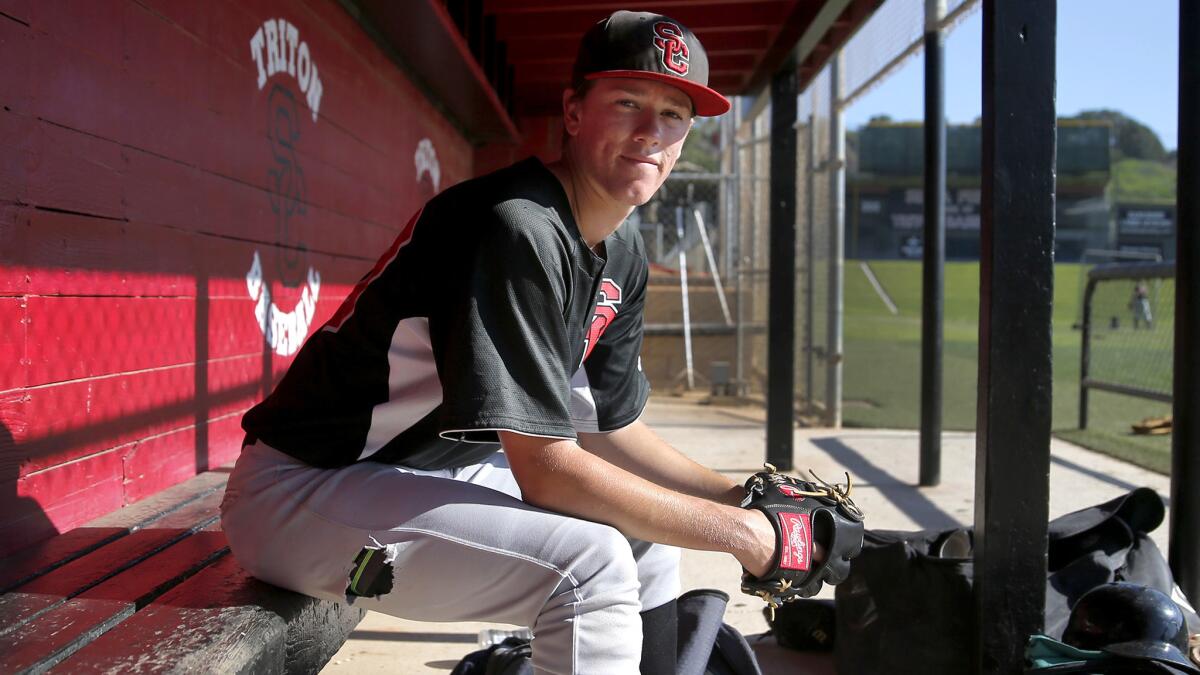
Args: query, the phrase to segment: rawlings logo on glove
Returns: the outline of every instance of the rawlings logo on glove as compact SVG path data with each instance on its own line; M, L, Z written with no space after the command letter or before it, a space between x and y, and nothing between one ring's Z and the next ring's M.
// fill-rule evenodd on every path
M836 584L845 579L849 571L849 561L861 551L863 540L863 514L850 498L851 482L849 475L845 484L829 484L810 471L815 481L802 480L779 473L768 463L765 471L756 473L745 484L747 495L740 506L762 511L772 523L776 532L776 551L771 570L761 578L744 571L741 591L762 598L773 609L783 603L815 595L825 582ZM825 558L819 562L812 561L815 544L824 546Z
M812 556L812 545L810 519L809 514L795 513L780 513L778 522L781 533L782 546L779 552L779 567L786 569L809 570Z

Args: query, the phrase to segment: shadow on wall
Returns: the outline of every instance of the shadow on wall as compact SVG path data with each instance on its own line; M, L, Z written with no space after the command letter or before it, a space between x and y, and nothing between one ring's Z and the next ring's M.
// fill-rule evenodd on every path
M15 549L18 542L38 541L58 534L57 530L36 499L20 496L18 488L19 469L20 465L17 461L0 462L0 513L4 514L5 523L0 529L0 556L7 555ZM0 456L13 457L21 456L11 430L0 421Z

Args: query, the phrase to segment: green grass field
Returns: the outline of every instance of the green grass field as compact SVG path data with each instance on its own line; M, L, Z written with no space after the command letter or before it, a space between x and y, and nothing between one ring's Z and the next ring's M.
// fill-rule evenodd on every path
M847 261L845 273L845 320L844 419L846 426L904 428L919 427L921 265L914 261L877 261L869 264L900 312L892 315L860 269L858 261ZM1089 429L1077 429L1081 332L1073 329L1081 296L1081 267L1076 264L1056 264L1053 352L1053 429L1056 436L1164 473L1170 470L1170 436L1141 436L1132 434L1130 425L1145 417L1170 414L1169 404L1096 391L1090 392ZM945 270L943 422L946 430L973 430L976 410L979 263L948 263ZM1101 334L1103 365L1115 372L1133 372L1143 385L1170 383L1171 324L1160 322L1150 339L1131 330L1126 317L1124 327ZM1127 369L1122 349L1130 355Z

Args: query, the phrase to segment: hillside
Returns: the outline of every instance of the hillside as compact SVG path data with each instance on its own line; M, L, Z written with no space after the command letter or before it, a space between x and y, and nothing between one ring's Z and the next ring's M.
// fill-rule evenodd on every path
M1128 158L1116 162L1113 166L1112 175L1113 201L1120 203L1127 203L1165 205L1175 204L1176 178L1176 169L1159 162Z

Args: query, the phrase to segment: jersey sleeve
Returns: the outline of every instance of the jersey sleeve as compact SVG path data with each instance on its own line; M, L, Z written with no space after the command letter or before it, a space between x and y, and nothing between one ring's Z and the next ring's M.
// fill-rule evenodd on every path
M568 298L570 256L563 243L549 228L522 227L518 221L539 215L501 211L493 222L481 226L479 240L462 261L464 268L440 307L431 312L431 337L444 397L438 415L439 434L445 438L475 442L498 442L496 431L505 430L536 436L576 438L569 414L570 348L564 312Z
M618 310L579 369L573 374L571 406L572 423L579 432L609 432L626 426L639 418L647 402L650 387L642 369L640 356L643 338L644 313L648 268L643 265L630 289L622 289L622 302L617 306Z

